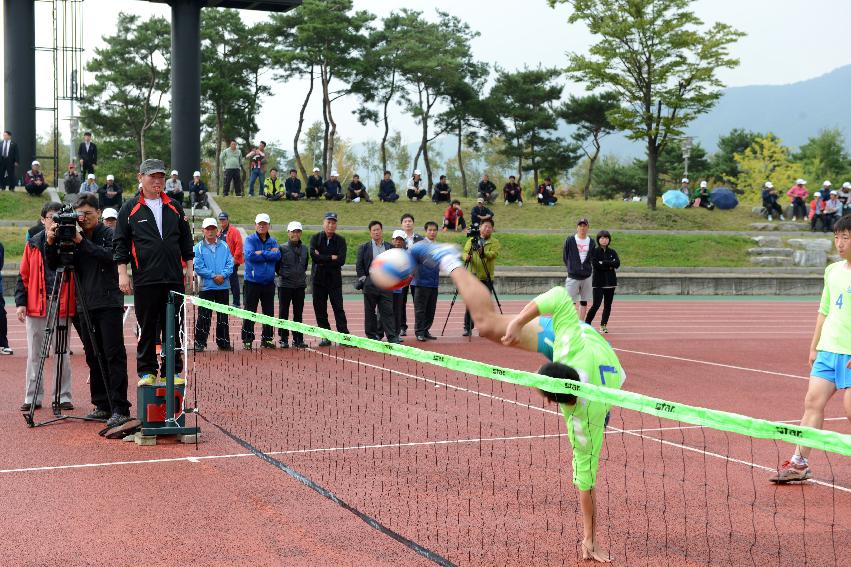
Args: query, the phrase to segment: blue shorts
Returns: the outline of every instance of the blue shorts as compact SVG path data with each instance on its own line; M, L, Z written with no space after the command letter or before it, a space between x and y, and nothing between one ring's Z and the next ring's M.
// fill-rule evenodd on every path
M841 354L824 351L818 351L817 356L812 368L811 375L825 379L833 383L837 389L843 389L851 387L851 370L847 366L851 356L845 354Z
M552 322L552 318L548 316L541 316L537 318L542 329L538 332L537 351L551 361L553 360L553 348L555 337ZM582 322L581 321L579 326L591 327Z

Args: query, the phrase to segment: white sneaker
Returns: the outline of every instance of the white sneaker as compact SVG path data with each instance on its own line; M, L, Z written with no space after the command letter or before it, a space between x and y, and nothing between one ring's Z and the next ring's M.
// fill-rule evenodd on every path
M785 221L786 220L784 216L784 215L781 214L780 216L780 220L783 221Z
M509 204L508 200L505 200L504 203L505 207L506 206Z
M797 217L795 216L793 216L792 219L793 222L796 222L797 221Z
M773 221L773 219L772 215L769 214L767 217L767 219L769 222Z
M9 347L0 347L0 355L11 355L13 354L13 350Z
M518 202L518 207L523 207L523 202L521 201Z

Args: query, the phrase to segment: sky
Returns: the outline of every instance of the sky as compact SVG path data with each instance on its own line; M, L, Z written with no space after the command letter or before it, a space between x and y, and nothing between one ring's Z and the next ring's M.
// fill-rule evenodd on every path
M731 50L741 63L737 68L719 72L728 86L791 83L815 77L851 62L851 51L847 44L847 25L851 20L851 2L844 0L697 0L693 6L695 13L706 23L723 21L747 33ZM585 52L594 40L582 24L567 24L570 7L564 4L552 9L545 0L400 0L355 0L355 7L385 17L391 10L405 7L423 11L427 17L434 17L435 10L443 10L459 17L481 34L472 44L476 58L510 70L531 66L565 66L567 51ZM258 121L261 139L291 148L300 105L307 90L306 80L274 85L275 94L264 102ZM158 15L169 18L170 10L167 5L139 0L83 0L86 57L91 57L94 49L101 45L101 36L110 34L120 11L135 13L143 17ZM357 101L341 99L334 108L339 134L355 143L380 138L381 129L361 126L352 114ZM51 61L46 55L38 54L36 63L39 80L37 106L50 106L52 73ZM44 45L50 41L50 15L48 3L37 3L37 44ZM391 117L391 129L401 131L405 142L418 140L418 128L410 117L398 113ZM321 102L314 94L305 123L321 119ZM45 134L51 127L50 114L38 113L37 131ZM262 12L242 11L244 19L252 23L266 17ZM583 90L582 85L567 83L565 93L580 94ZM69 110L66 106L61 112L64 119ZM93 76L87 73L85 81L93 81ZM67 120L62 120L63 127L67 130Z

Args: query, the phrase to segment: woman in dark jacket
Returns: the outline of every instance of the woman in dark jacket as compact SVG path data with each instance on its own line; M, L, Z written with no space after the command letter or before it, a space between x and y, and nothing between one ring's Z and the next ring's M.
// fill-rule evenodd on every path
M593 269L592 279L593 297L593 304L586 316L585 323L591 324L601 304L604 304L600 329L601 333L608 333L607 326L617 282L616 271L620 265L620 260L615 250L610 248L611 236L608 231L602 230L597 235L596 239L597 245L591 252Z

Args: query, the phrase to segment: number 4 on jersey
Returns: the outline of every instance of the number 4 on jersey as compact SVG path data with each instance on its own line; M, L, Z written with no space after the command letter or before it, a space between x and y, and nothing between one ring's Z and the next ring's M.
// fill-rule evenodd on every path
M837 299L835 303L836 306L840 309L842 308L843 302L843 294L840 294Z

